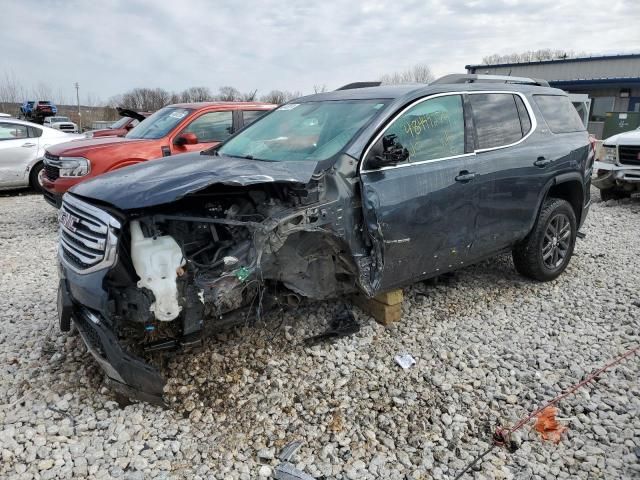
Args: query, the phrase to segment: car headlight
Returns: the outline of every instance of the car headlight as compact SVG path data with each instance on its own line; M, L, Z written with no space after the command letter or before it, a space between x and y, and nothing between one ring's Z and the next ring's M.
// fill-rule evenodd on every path
M90 163L88 159L80 157L61 157L58 163L60 177L79 177L87 175L90 171Z
M614 146L605 146L607 145L603 146L603 154L601 160L602 162L615 164L617 161L617 148Z
M94 136L92 131L89 131L85 133L85 137L88 138L93 138L93 136Z

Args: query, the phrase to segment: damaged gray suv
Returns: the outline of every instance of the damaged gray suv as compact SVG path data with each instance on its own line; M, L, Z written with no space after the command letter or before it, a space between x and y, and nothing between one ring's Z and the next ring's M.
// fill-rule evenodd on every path
M105 371L112 388L128 396L161 403L164 381L158 370L142 359L150 352L196 345L207 335L303 298L319 300L357 292L370 296L469 265L505 251L512 251L517 271L540 282L554 279L568 266L578 230L587 215L593 151L583 125L565 93L533 79L452 74L430 84L343 89L296 99L264 116L215 148L204 152L179 155L122 169L80 184L66 194L60 212L58 312L61 330L68 331L74 322L88 348Z

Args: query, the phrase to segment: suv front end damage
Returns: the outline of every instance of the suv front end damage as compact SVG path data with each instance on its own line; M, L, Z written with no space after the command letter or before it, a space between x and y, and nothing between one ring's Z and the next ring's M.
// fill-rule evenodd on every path
M310 173L283 181L258 175L236 175L233 181L186 187L169 202L164 198L156 205L128 210L94 201L90 203L77 194L66 194L59 214L60 232L59 250L60 270L59 309L61 330L69 330L72 318L91 353L103 368L113 389L131 397L161 404L164 380L157 369L142 359L159 350L171 350L199 345L203 338L230 326L246 322L272 309L285 308L301 298L326 299L362 289L370 292L372 278L360 271L377 271L368 264L369 247L363 242L360 204L354 204L355 181L340 175L314 175Z

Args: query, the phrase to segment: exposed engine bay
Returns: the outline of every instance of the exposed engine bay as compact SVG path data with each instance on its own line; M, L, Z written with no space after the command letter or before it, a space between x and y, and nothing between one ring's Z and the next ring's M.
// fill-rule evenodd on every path
M357 227L344 224L354 218L353 211L344 216L345 208L360 210L358 206L342 204L348 196L332 195L335 200L328 200L327 190L336 191L336 185L328 186L323 178L306 185L261 184L250 188L222 186L190 196L163 209L157 209L132 216L121 232L118 263L105 279L113 307L114 328L129 338L139 338L144 350L161 350L198 342L202 336L232 325L254 320L270 310L295 305L301 298L326 299L358 290L359 273L344 232Z

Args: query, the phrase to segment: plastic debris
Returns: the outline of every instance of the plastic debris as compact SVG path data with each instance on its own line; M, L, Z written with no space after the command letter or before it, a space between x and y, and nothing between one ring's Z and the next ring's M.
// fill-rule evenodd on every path
M283 447L278 457L281 461L286 462L290 461L300 448L303 444L303 441L299 440L294 440Z
M416 360L408 353L404 352L399 354L394 357L395 361L404 369L408 369L414 365L416 364Z
M534 429L539 432L544 440L552 441L557 444L561 441L561 436L568 428L564 425L561 424L556 420L557 408L549 406L544 409L537 417Z
M358 332L360 330L360 326L351 310L345 309L337 314L332 320L328 329L324 332L318 335L307 338L304 342L307 346L314 346L324 341L331 340L351 335Z
M241 267L233 271L233 274L242 282L243 282L248 278L251 273L250 269L246 267Z
M313 477L298 469L292 464L287 462L283 462L275 468L274 475L275 479L280 480L315 480Z

